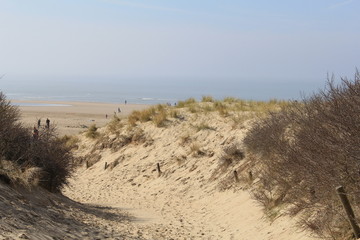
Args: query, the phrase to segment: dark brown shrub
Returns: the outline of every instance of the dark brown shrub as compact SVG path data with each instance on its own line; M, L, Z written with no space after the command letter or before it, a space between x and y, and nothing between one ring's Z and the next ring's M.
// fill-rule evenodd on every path
M326 89L304 100L300 103L294 103L279 113L273 113L268 118L258 121L249 132L244 141L247 149L257 155L258 176L260 180L257 182L258 186L252 194L267 207L283 203L289 203L291 214L302 213L302 224L324 237L340 238L347 234L347 230L343 227L345 220L338 197L335 191L336 186L343 185L347 190L356 215L360 217L360 87L360 76L357 71L354 81L350 81L344 78L339 86L335 86L333 79L329 80Z
M18 109L10 104L2 93L0 93L0 159L8 160L17 164L20 168L25 169L33 167L38 167L42 169L42 174L39 180L39 184L50 191L54 192L58 192L63 185L67 183L67 178L71 174L73 157L70 152L70 148L66 146L65 141L59 140L56 134L55 127L39 129L39 136L35 139L32 135L32 130L24 128L19 121L19 114Z

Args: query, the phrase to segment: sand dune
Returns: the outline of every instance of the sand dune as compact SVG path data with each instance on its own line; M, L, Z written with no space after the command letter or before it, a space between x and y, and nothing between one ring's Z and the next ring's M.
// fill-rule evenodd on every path
M87 169L84 161L70 180L70 185L63 190L64 196L48 193L39 189L15 191L0 183L0 236L4 239L221 239L248 240L283 240L288 239L309 240L316 239L295 227L296 219L290 219L278 213L277 218L272 221L265 217L262 208L250 197L246 176L247 158L226 166L222 165L220 159L225 148L233 144L240 146L250 123L245 121L235 126L231 117L222 117L216 112L200 114L181 111L178 118L169 118L165 127L156 127L152 122L142 123L135 127L128 127L123 119L124 126L117 134L110 132L107 127L99 130L103 136L100 141L87 138L82 133L76 155L88 160L99 157L101 159ZM26 120L39 115L47 116L49 112L31 108L21 107ZM100 117L104 106L100 103L96 112L92 106L83 111L88 115L90 109ZM79 117L80 110L73 114L66 110L70 122ZM57 106L54 110L50 108L52 114L65 115ZM233 170L239 171L240 182L234 181ZM124 144L123 139L133 139ZM161 174L156 170L159 163ZM108 108L113 109L114 105Z
M247 161L239 162L221 170L219 159L224 147L236 143L240 144L246 131L247 122L235 129L231 125L231 120L222 117L215 113L204 115L183 113L183 120L172 119L167 128L158 128L152 123L147 123L137 126L144 134L144 142L132 143L116 151L111 148L98 148L93 141L87 139L83 140L87 148L80 147L78 154L85 156L100 154L101 160L88 169L84 166L78 170L71 182L71 186L63 191L65 195L79 202L115 207L125 208L137 218L147 219L138 224L139 232L143 229L150 229L144 237L148 239L238 239L242 240L265 239L312 239L307 233L299 231L295 226L295 220L281 217L272 222L265 217L261 208L250 196L248 192L243 190L244 185L235 182L232 174L235 169L241 169ZM198 155L190 152L192 144L198 144L202 153ZM197 131L196 126L205 123L212 128L205 130ZM111 166L115 162L119 162L115 167L104 170L105 162ZM183 143L184 135L189 136L189 142ZM161 167L161 176L157 171L157 162ZM108 136L115 143L116 136ZM89 148L93 144L95 150Z

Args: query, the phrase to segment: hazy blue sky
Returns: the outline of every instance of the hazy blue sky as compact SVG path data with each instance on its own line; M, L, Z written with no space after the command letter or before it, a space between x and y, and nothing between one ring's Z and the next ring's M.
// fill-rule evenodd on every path
M85 76L184 79L245 79L295 81L303 79L307 81L317 80L324 81L327 72L342 76L352 77L356 67L360 67L360 0L255 0L251 1L231 0L127 0L0 0L0 74L5 73L9 76Z

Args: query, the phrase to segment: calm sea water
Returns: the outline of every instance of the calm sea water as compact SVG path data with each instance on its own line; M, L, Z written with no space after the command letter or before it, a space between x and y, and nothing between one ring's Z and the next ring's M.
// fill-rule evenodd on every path
M43 79L39 80L35 79L8 79L4 78L0 80L0 90L6 95L8 99L25 100L73 101L122 103L126 100L129 103L143 104L172 103L192 97L199 100L204 96L211 96L216 99L222 99L226 97L234 97L244 99L260 100L279 99L300 99L302 95L308 95L322 88L325 83L317 83L298 81L251 81L229 80L199 80L195 81L187 80L157 80L147 81L143 80L93 79L88 80L52 79Z

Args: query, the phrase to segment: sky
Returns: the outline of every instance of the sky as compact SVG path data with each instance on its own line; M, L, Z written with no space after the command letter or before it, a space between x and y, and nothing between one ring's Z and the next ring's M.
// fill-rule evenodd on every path
M284 81L288 82L309 81L325 81L327 74L352 78L356 70L360 65L360 0L255 0L251 1L233 0L92 0L0 0L0 75L4 74L8 78L38 77L49 78L84 77L154 79L193 81L197 79L208 79L212 81L221 81L225 79L267 81Z

